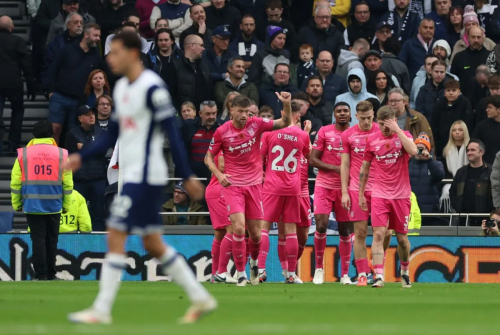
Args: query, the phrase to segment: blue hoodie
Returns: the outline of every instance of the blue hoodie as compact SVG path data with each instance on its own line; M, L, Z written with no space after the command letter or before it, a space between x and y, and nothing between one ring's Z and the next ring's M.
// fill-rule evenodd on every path
M355 116L356 112L356 105L361 101L363 101L369 98L374 98L378 100L376 96L367 92L366 85L366 78L363 70L358 68L354 68L349 71L347 77L348 88L349 92L336 96L335 104L339 102L345 102L349 104L351 112L351 126L358 124L358 120ZM352 74L360 78L362 86L361 91L357 94L352 93L349 84L349 78ZM334 120L336 118L331 118Z

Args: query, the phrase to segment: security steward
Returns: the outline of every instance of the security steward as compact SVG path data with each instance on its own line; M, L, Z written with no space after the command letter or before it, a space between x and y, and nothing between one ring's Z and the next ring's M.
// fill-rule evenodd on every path
M56 271L55 264L61 212L66 212L69 206L73 189L72 173L63 169L64 162L67 160L68 154L66 150L58 147L53 137L53 129L51 123L47 121L38 121L34 127L33 134L35 138L29 142L25 148L18 149L18 156L13 166L11 178L11 200L14 211L26 213L32 244L33 264L35 275L34 280L56 280Z
M78 191L74 190L73 191L70 198L70 204L68 208L66 213L61 214L60 220L59 233L91 232L92 228L91 218L89 212L86 200Z

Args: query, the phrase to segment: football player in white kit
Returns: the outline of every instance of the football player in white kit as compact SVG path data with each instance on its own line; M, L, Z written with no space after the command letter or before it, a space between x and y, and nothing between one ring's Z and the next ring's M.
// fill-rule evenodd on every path
M182 167L179 171L183 174L185 188L192 199L199 200L203 195L203 187L199 181L194 180L175 122L175 110L171 103L171 99L162 79L152 71L144 69L140 61L141 42L136 34L123 32L112 39L111 50L107 56L107 60L113 73L124 77L117 82L114 92L115 109L106 135L87 148L70 156L66 165L67 169L76 170L81 167L81 162L97 153L104 152L118 140L120 148L119 165L123 170L123 188L113 203L108 221L108 245L109 249L102 267L98 295L91 307L85 310L67 315L70 321L82 323L111 323L111 309L118 291L123 270L127 267L125 245L129 233L142 235L143 245L150 255L157 259L164 274L171 276L175 282L183 288L192 304L180 321L184 323L193 323L202 316L216 309L217 302L196 279L190 268L184 259L173 247L165 245L162 238L162 223L159 213L161 206L163 189L167 181L167 168L163 153L164 131L168 134L175 164Z

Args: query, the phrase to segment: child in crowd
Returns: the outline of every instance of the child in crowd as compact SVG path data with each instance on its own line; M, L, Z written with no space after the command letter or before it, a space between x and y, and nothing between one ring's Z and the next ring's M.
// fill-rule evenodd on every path
M316 71L315 65L312 59L314 55L312 46L308 44L302 44L299 49L299 55L300 61L298 65L297 73L297 77L298 87L301 87L303 81L311 76L315 75Z
M269 106L267 105L263 105L259 110L258 116L265 119L273 120L274 118L274 113L273 109Z

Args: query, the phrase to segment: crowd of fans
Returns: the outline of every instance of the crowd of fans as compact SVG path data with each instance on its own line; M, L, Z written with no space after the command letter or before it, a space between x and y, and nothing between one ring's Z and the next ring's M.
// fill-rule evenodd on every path
M21 71L24 76L30 97L34 98L37 84L49 100L49 121L53 124L55 140L71 153L96 140L105 129L114 103L111 94L116 78L109 70L105 61L111 37L123 31L134 31L141 36L143 45L142 64L160 75L168 86L175 106L179 113L179 124L193 170L200 177L210 179L210 174L203 160L213 134L219 125L228 121L232 98L241 93L251 97L253 114L269 118L280 117L282 105L273 92L288 91L301 107L301 118L312 122L312 140L321 126L332 123L333 104L340 101L348 102L352 113L351 125L356 124L355 112L358 101L370 100L377 110L382 105L391 105L397 112L398 125L412 134L425 154L410 160L411 186L424 213L484 213L500 207L500 117L500 43L500 14L496 1L408 0L323 1L313 0L35 0L28 0L28 11L32 18L32 54L11 35L12 21L5 16L0 19L0 53L17 58L0 66L0 111L6 97L11 101L13 111L9 137L11 151L19 146L23 111L19 96L22 91ZM108 158L102 157L89 162L74 176L76 189L90 201L91 214L96 231L104 227L102 206L106 182ZM190 211L207 210L203 205L190 202L181 184L175 187L173 198L163 206L165 211ZM206 224L206 219L181 217L166 220L166 224ZM434 218L424 218L424 225L438 225L444 222ZM444 178L453 179L453 183L441 183ZM481 224L472 218L468 224Z

